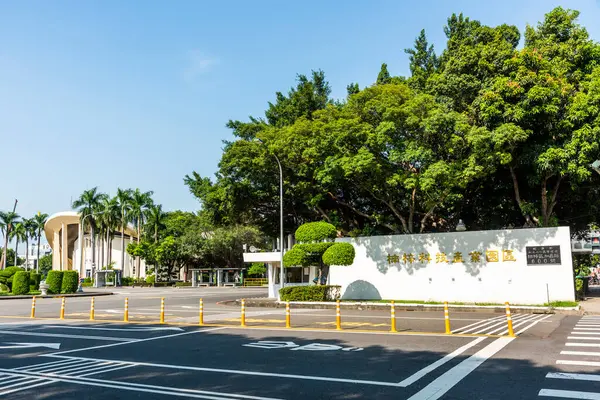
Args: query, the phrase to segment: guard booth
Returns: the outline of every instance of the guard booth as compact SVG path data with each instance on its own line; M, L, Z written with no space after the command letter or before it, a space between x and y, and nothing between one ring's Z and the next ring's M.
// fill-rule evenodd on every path
M239 286L243 285L243 280L244 268L199 268L189 270L192 274L192 287L211 286L216 286L220 287L225 286Z

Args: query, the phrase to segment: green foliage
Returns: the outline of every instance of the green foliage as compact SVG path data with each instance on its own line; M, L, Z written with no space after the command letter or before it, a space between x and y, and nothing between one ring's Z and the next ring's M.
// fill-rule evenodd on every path
M353 245L349 243L343 242L338 242L333 245L326 250L323 254L323 262L328 265L343 265L347 266L353 264L355 255L355 250Z
M319 222L314 222L306 223L302 225L297 229L295 233L295 237L298 242L311 242L322 241L328 239L335 239L337 235L337 231L335 227L331 224L326 222L321 221Z
M155 282L155 275L153 274L146 276L145 281L146 283L150 284L154 284Z
M52 269L52 255L50 254L44 256L40 258L38 266L39 270L43 277L46 277L51 269Z
M133 285L135 281L133 277L122 277L121 280L121 285L124 286L131 286Z
M70 293L74 293L77 291L79 284L79 272L72 270L66 270L68 271L63 271L63 275L60 293L66 294Z
M281 301L334 301L340 298L341 287L332 285L320 285L318 286L289 286L279 290Z
M24 295L28 294L30 290L29 279L29 273L25 271L19 271L14 274L12 290L13 294L18 295Z
M248 268L247 273L248 275L253 276L263 276L267 271L267 269L263 263L252 263L250 267Z
M306 252L296 246L285 253L283 259L285 267L310 266L310 261Z
M192 283L190 282L176 282L175 285L177 287L191 287L192 285Z
M30 284L34 289L32 290L39 290L39 286L41 281L41 274L33 272L31 272L29 278Z
M13 283L13 279L14 275L18 272L24 271L24 269L20 267L12 266L4 269L5 270L0 270L0 284L6 285L9 291L13 290L12 289Z
M48 291L51 294L60 294L62 286L63 278L63 271L50 270L48 273L46 280L46 282L49 286Z

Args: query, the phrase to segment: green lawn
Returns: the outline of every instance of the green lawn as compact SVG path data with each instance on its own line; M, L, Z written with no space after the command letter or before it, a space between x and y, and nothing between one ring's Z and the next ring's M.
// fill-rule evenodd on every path
M13 293L9 292L0 292L0 296L16 296ZM26 295L32 295L30 296L36 295L36 296L41 294L41 292L39 291L34 291L30 292Z

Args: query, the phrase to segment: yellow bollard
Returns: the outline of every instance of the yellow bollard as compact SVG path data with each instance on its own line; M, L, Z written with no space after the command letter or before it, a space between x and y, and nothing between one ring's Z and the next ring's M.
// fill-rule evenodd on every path
M90 316L90 321L94 321L95 319L95 299L93 296L91 299Z
M129 317L128 310L129 308L128 303L128 299L126 296L125 301L124 315L123 320L125 322L129 322Z
M240 323L241 327L246 327L245 312L245 299L242 299L241 302L241 319Z
M31 313L30 317L33 318L35 318L35 312L36 300L36 296L33 296L32 301Z
M286 301L286 328L291 328L291 318L290 305L289 301Z
M393 332L397 332L396 325L395 306L395 302L393 301L391 301L391 327L390 331Z
M164 298L165 297L161 298L160 319L160 324L164 324L165 322L165 315L164 317L165 305Z
M340 302L340 300L337 300L336 303L336 330L342 330L341 321Z
M65 297L62 298L60 314L60 319L65 319L65 301L66 301Z
M444 302L444 309L445 329L445 333L447 334L451 334L451 329L450 324L449 313L448 302Z
M515 337L512 320L509 302L507 302L505 303L506 307L506 313L508 329L508 335L511 337Z
M203 300L204 299L200 298L199 303L199 325L204 325L203 314Z

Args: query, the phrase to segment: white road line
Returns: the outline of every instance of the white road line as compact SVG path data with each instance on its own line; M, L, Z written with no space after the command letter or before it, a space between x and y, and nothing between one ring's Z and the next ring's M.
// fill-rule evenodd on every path
M143 332L166 331L178 331L180 332L184 330L179 327L163 327L165 328L157 327L153 327L141 328L137 327L125 328L116 328L96 326L91 327L83 325L78 326L58 325L44 325L39 328L43 329L52 328L65 329L88 330L118 331L133 332Z
M568 336L567 339L570 340L593 340L600 341L600 337L586 337L572 336Z
M229 329L226 327L217 327L215 328L211 328L199 330L196 330L180 333L149 338L128 340L127 342L115 343L104 345L94 346L86 348L75 349L49 354L45 354L41 356L51 357L64 354L75 352L79 352L101 348L113 347L126 344L130 344L162 339L164 338L168 338L191 334L207 332L225 329Z
M545 378L556 379L578 380L591 381L595 381L600 382L600 375L590 374L569 373L565 373L559 372L561 373L548 373Z
M474 340L459 348L453 352L448 354L442 358L435 362L429 365L400 382L398 386L406 387L417 381L432 371L451 360L462 353L486 339L485 337L481 337Z
M566 355L574 355L593 356L600 356L600 352L591 352L573 351L561 351L561 353L559 354Z
M500 316L492 318L478 321L478 322L456 329L451 332L456 333L458 333L463 331L466 329L474 327L476 329L481 326L481 327L497 321L505 317L503 316Z
M51 365L60 364L66 365L67 364L72 363L76 360L67 361L69 360L57 360L59 361L55 361L46 363L41 363L15 368L13 369L16 370L35 370L40 368L44 369L49 366Z
M480 333L493 334L501 331L507 327L507 321L505 317L504 319L487 328L481 330L473 333ZM531 320L535 318L535 315L523 315L516 318L512 318L513 324L515 324L518 322Z
M341 378L291 374L286 374L256 371L223 369L167 364L140 362L133 362L118 360L101 359L84 357L62 356L58 355L57 357L76 358L80 360L89 361L118 362L134 366L139 366L159 368L206 372L259 376L274 377L290 379L310 380L336 382L381 386L400 387L399 383L391 382L387 382L364 380L360 380ZM0 369L0 372L5 371L11 372L11 370Z
M516 320L513 319L513 328L520 326L525 323L531 322L537 319L538 317L537 315L532 315L522 319ZM489 334L497 334L504 331L508 334L508 330L507 328L508 324L505 320L500 326L500 327L487 332Z
M486 323L487 322L491 322L496 321L504 317L502 316L497 316L499 317L495 317L486 319L482 319L472 324L458 328L453 330L452 333L458 333L473 326Z
M82 362L72 362L72 361L67 363L56 365L35 368L31 368L25 369L24 370L31 372L48 372L52 371L56 369L60 369L64 367L73 368L78 366Z
M78 374L77 377L85 377L91 375L105 373L123 369L130 368L134 367L134 365L122 365L122 366L109 369L105 369L100 371L89 372L84 374Z
M487 332L488 330L506 323L506 318L504 317L492 322L482 325L465 330L460 333L480 333ZM523 315L518 317L513 318L513 321L523 318L527 318L527 315ZM485 326L488 325L490 326Z
M575 325L577 326L575 327L600 327L600 323L579 323Z
M541 322L542 322L546 319L551 317L553 315L549 315L537 320L531 324L526 327L515 333L516 335L520 335L524 332Z
M0 389L10 388L17 385L14 385L19 382L25 383L28 379L27 377L19 377L21 378L14 379L6 383L10 383L12 385L6 386L0 386Z
M600 366L600 362L587 361L583 361L563 360L558 360L557 359L556 364L563 365L568 365L589 366L593 366L598 367Z
M565 345L568 347L596 347L600 348L600 344L592 343L577 343L567 342Z
M543 389L539 392L538 396L551 397L556 397L570 399L593 400L600 400L600 393L588 392L575 391L561 390L547 389Z
M438 399L489 358L491 357L515 339L516 338L499 338L494 341L470 357L446 372L414 395L409 398L409 400L433 400Z
M110 341L127 342L134 341L137 339L115 337L99 336L72 335L62 334L40 333L6 330L0 330L0 334L8 334L24 336L56 337L89 340L97 340Z
M165 395L213 400L228 400L237 399L260 400L281 400L274 398L262 397L231 393L225 393L167 387L151 385L106 380L102 380L91 378L87 378L83 379L75 377L63 376L47 376L54 381L91 386L102 387L141 392L154 393ZM43 379L45 375L28 374L26 376L36 378L39 376ZM36 381L42 380L38 378L33 380ZM27 373L21 372L22 376Z
M574 327L573 329L577 331L577 330L586 331L596 331L600 333L600 327L596 328L587 328L583 327L583 328Z
M86 363L81 365L77 365L73 367L72 366L61 368L54 369L49 371L38 371L38 373L65 375L71 375L78 371L84 372L88 372L88 370L97 368L104 367L111 365L117 365L116 363L104 362L105 363L97 362L92 363Z
M572 331L571 334L582 335L594 335L600 337L600 332L588 332L576 331L578 332Z
M35 379L31 381L30 381L26 387L21 387L10 390L4 390L0 391L0 396L6 395L9 394L23 390L27 390L55 382L54 380L42 379ZM33 384L31 383L38 382L43 381L41 383ZM7 389L7 387L6 387L2 389Z
M106 362L108 363L104 363L98 364L92 367L78 369L78 371L67 371L62 374L66 375L79 377L81 374L85 374L97 371L100 371L124 365L120 363L112 363ZM52 374L56 374L56 372L52 372ZM61 373L57 374L61 375Z

